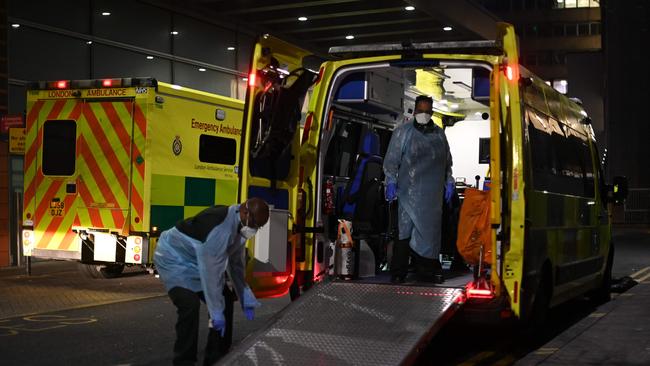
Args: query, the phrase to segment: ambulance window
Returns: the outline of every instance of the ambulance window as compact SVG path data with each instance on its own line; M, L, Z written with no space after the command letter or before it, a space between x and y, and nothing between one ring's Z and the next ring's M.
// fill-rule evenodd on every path
M73 175L75 171L76 149L76 123L72 120L49 120L44 123L43 136L42 167L43 175L66 176Z
M217 164L234 165L236 162L236 140L228 138L202 134L200 137L199 146L199 160L202 162Z

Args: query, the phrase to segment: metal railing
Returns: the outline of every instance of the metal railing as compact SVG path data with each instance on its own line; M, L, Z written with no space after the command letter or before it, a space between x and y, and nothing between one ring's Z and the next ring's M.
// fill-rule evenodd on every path
M650 188L630 188L627 198L624 205L624 219L626 224L650 224Z

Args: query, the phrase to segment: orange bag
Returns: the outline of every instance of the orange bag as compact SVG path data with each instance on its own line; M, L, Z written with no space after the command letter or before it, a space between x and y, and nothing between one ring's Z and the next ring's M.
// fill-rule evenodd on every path
M468 264L476 265L479 263L480 249L483 246L483 263L491 264L492 258L491 231L490 224L490 192L467 187L464 192L464 200L460 211L458 228L457 245L458 250Z

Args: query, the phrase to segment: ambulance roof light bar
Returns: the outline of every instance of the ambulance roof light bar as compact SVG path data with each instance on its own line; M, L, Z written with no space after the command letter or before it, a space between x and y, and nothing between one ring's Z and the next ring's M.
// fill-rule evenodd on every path
M502 42L497 40L478 40L476 41L460 41L438 42L412 43L408 42L384 44L355 45L330 47L329 54L337 56L347 56L363 54L392 53L402 53L415 52L419 53L439 51L443 52L452 50L456 53L503 55Z
M33 90L44 90L67 89L84 89L107 88L113 88L120 87L124 88L131 87L157 87L157 80L149 77L140 77L136 78L111 78L97 79L75 80L42 81L35 82L28 84L28 89Z

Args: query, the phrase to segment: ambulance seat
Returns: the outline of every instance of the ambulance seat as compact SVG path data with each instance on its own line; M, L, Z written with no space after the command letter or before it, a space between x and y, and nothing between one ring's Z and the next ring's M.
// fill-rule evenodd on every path
M343 216L347 219L352 221L354 235L365 234L370 235L380 233L383 228L383 190L382 186L383 160L380 154L380 138L376 132L370 130L363 133L362 144L350 181L345 189L344 196Z

